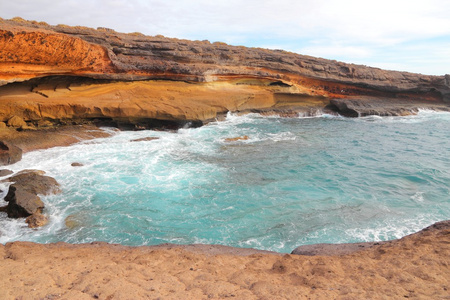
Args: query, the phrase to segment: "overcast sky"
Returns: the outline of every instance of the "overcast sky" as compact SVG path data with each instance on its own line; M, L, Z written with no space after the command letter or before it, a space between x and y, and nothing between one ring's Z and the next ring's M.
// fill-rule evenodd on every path
M221 41L233 45L279 49L325 58L389 69L435 75L450 74L450 0L444 0L286 0L85 0L0 0L0 17L7 19L17 16L30 20L44 21L52 25L61 24L111 28L121 32L141 32L148 35L161 34L165 36L195 40Z

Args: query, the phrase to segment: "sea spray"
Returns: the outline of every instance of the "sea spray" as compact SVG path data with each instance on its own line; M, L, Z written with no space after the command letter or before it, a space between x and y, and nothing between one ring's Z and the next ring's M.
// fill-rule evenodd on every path
M367 117L351 119L328 115L306 118L263 117L255 114L241 116L229 115L225 121L211 123L201 128L181 129L177 133L156 131L116 132L111 137L87 141L68 147L61 147L27 153L21 162L10 167L16 171L26 168L42 169L59 181L63 188L63 194L44 197L51 224L37 230L28 229L19 221L0 216L0 242L19 240L79 243L101 241L131 245L152 245L162 243L208 243L289 252L298 245L317 243L338 243L394 239L416 231L434 222L450 218L449 194L450 164L448 157L450 150L449 134L450 114L424 111L415 116L401 117ZM131 141L146 137L158 137L156 140ZM71 167L72 162L82 163L82 167ZM226 140L244 136L249 139Z

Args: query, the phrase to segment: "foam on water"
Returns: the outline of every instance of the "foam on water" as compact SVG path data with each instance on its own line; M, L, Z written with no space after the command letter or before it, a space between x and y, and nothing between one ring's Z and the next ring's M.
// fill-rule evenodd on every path
M327 242L337 243L393 239L412 233L437 221L450 218L450 164L448 157L450 152L449 133L450 114L421 111L417 116L399 117L368 117L351 119L328 115L318 117L288 119L255 115L238 116L230 114L225 121L194 129L180 129L177 133L154 131L116 132L110 137L84 142L68 147L54 148L25 154L23 160L8 168L16 171L33 168L43 170L61 182L63 194L43 197L51 223L38 230L27 229L23 220L10 220L0 214L0 242L23 240L42 242L64 241L74 243L101 241L131 245L152 245L162 243L211 243L289 252L298 245ZM224 139L245 136L250 139L228 142ZM145 137L159 137L152 141L129 141ZM82 163L83 167L71 167L72 162Z

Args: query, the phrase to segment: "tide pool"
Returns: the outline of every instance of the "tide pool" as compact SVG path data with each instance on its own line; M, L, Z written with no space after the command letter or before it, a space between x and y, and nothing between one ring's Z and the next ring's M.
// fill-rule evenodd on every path
M423 111L416 116L400 117L368 117L352 119L326 115L310 118L282 118L253 115L239 116L229 115L226 121L212 123L196 129L180 129L177 133L156 131L116 132L111 137L84 142L68 147L61 147L27 153L20 162L7 168L14 170L31 169L44 170L62 185L63 194L42 197L51 223L37 230L28 229L22 220L8 220L2 212L0 216L0 243L22 240L44 243L61 241L73 243L100 241L130 245L153 245L167 242L180 244L205 243L289 252L299 245L319 243L340 243L387 240L413 233L435 222L450 219L450 113ZM224 139L245 135L250 139L228 142ZM158 140L130 142L143 137L158 137ZM83 163L82 167L71 167L72 162Z

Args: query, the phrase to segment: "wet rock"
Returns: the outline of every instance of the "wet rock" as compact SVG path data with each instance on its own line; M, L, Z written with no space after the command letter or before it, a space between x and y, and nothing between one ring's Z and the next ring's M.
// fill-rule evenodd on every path
M9 187L9 191L4 200L8 202L7 211L8 217L13 218L18 218L27 217L37 212L39 212L44 208L44 204L40 198L40 197L35 194L18 187L13 184Z
M9 178L2 181L5 182L13 182L10 186L7 194L4 199L8 203L6 210L8 217L13 218L27 218L26 222L30 228L34 228L45 225L48 221L47 217L41 213L44 208L44 204L38 195L39 194L47 195L60 192L59 185L55 179L44 175L45 171L35 170L24 170Z
M145 138L141 138L130 140L132 142L149 141L156 140L160 138L158 137L143 137Z
M38 194L47 195L60 192L59 184L54 178L47 176L43 175L45 172L38 170L24 170L11 177L7 178L6 181L15 183L13 185L19 189L38 195Z
M0 165L6 165L13 164L21 160L22 156L22 150L16 146L12 144L1 141L0 142Z
M416 114L420 108L422 108L424 104L420 102L408 100L385 98L381 99L369 97L353 97L355 98L341 99L334 99L330 100L331 105L334 106L334 110L341 115L349 117L361 117L373 115L384 116L404 116ZM442 108L429 103L426 107L430 109L435 109L441 110Z
M231 142L236 141L247 140L250 138L246 135L243 136L231 138L227 138L226 137L225 142Z
M336 244L328 244L324 243L320 244L306 245L300 246L294 249L291 253L292 254L310 256L315 256L317 255L324 256L345 255L364 250L383 244L388 242L365 242L361 243Z
M79 221L75 215L69 215L65 220L65 224L67 228L72 229L81 226L81 222Z
M27 223L29 228L35 228L43 226L47 224L48 222L48 218L39 211L26 218L25 222Z
M0 172L0 177L2 177L10 175L14 173L13 171L6 169L1 169Z
M81 163L77 162L75 162L71 163L71 166L74 167L78 167L85 166Z

